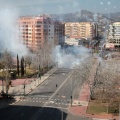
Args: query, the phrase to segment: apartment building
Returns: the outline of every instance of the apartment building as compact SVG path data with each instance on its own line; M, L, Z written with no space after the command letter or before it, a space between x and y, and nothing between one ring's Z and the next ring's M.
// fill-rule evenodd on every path
M70 38L76 38L83 39L81 38L87 39L91 39L95 38L97 34L96 29L98 27L95 27L96 24L89 22L67 22L69 23L65 23L65 35Z
M54 20L54 39L55 43L59 45L63 45L65 41L65 24L61 22L60 23L57 19L55 22Z
M120 22L113 22L115 23L111 23L109 26L108 34L106 42L106 48L111 48L112 46L112 48L116 47L120 47Z
M64 23L63 25L61 22L57 21L57 24L50 16L46 15L41 15L39 16L34 16L30 17L24 16L26 17L20 17L18 20L19 27L20 33L20 39L18 40L23 41L23 42L30 50L34 51L39 49L42 48L46 41L47 42L51 42L53 41L58 44L63 44L64 42ZM56 30L56 26L60 26L57 28ZM61 39L59 38L63 38L63 39Z

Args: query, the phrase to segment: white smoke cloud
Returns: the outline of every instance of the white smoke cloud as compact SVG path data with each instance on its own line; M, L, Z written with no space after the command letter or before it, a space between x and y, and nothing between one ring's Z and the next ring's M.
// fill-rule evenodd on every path
M60 68L64 67L65 68L73 68L79 65L88 57L90 53L90 49L88 49L84 47L75 47L77 46L67 48L66 50L62 49L60 46L56 46L53 52L53 60L58 66Z
M98 20L98 16L96 12L93 16L95 22L99 21Z
M12 8L13 9L9 8L1 8L0 11L0 51L2 52L6 49L14 54L24 55L27 54L27 50L25 46L22 44L22 40L20 44L18 40L19 35L18 26L17 24L18 14L16 10Z
M103 5L103 2L99 3L102 5Z
M108 5L112 4L110 3L112 2L107 2Z

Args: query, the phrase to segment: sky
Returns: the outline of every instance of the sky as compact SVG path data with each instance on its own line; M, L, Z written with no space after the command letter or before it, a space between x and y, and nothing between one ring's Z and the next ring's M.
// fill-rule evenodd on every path
M75 12L83 10L88 10L96 13L97 12L103 13L120 12L120 7L119 9L120 1L120 0L0 0L0 8L6 8L8 7L12 9L14 8L15 9L22 15L29 15L45 13L51 14L55 14L68 13Z

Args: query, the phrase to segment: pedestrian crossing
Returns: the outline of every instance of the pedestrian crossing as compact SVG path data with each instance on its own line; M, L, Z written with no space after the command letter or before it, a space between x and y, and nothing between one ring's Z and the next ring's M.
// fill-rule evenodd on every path
M47 100L51 97L49 96L45 96L41 97L43 96L38 97L40 96L36 97L32 96L29 96L22 98L25 99L23 98L28 99L36 99ZM55 101L70 102L70 99L49 99Z
M70 100L68 99L69 100L64 99L66 100L60 99L50 99L50 101L48 97L27 97L27 100L26 98L19 100L22 102L26 102L37 103L50 104L54 104L55 106L55 104L68 106L69 104L70 106Z

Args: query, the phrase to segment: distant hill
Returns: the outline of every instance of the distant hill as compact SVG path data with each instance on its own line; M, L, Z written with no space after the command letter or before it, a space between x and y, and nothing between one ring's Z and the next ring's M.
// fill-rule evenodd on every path
M120 21L120 12L114 12L116 13L111 13L107 14L109 13L105 14L103 15L106 16L106 17L111 19L117 22L118 21Z
M55 19L57 19L63 22L84 22L82 21L87 22L96 21L94 22L98 21L98 22L103 19L106 19L112 21L120 21L120 12L112 13L108 14L94 13L87 10L82 10L79 12L72 13L60 14L51 14L51 16Z

